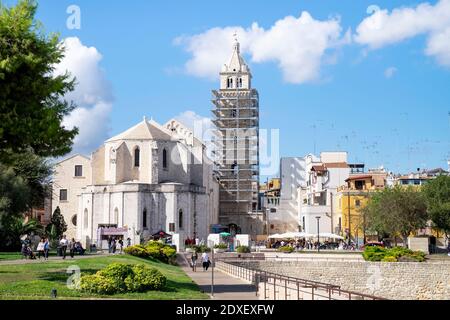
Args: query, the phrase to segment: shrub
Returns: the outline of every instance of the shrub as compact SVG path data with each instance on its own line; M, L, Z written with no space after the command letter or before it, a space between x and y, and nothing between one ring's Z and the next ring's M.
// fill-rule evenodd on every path
M124 249L124 252L133 256L135 256L143 258L148 258L149 256L149 255L145 247L141 245L133 245L135 246L131 246Z
M100 294L111 295L115 293L120 292L121 288L118 286L118 282L113 279L108 278L102 276L98 274L93 274L95 275L90 275L82 276L80 280L80 289L86 292Z
M371 247L366 247L363 253L363 256L366 261L372 261L395 262L397 261L402 262L421 262L425 261L425 253L418 251L413 251L409 249L402 247L396 247L388 249L376 246Z
M228 246L227 245L223 243L218 243L220 244L216 244L214 247L214 248L219 249L228 249Z
M83 291L93 293L110 295L123 292L143 292L149 290L160 290L164 288L166 284L166 278L161 272L154 268L150 268L144 265L131 265L114 263L92 275L81 276L80 289Z
M172 262L176 254L176 249L169 245L164 244L158 241L150 241L143 245L137 245L131 246L125 249L124 252L131 255L144 258L152 257L153 258L166 263Z
M247 246L239 246L237 247L236 248L236 252L241 253L250 253L250 248Z
M149 290L160 290L164 288L166 284L166 278L158 270L153 268L149 268L143 265L137 265L133 267L133 274L127 277L124 282L128 290L134 292L141 292Z
M281 246L283 247L279 247L278 250L278 251L288 253L292 253L294 250L294 248L290 246Z
M385 262L396 262L398 261L396 257L392 256L386 256L380 261Z
M195 246L194 249L196 252L204 253L205 252L210 252L211 250L208 246L204 245L198 245L200 246Z

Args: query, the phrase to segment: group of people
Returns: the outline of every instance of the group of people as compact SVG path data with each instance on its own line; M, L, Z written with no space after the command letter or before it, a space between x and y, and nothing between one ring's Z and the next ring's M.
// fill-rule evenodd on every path
M122 238L119 238L117 241L115 237L110 237L112 236L108 237L108 250L110 254L115 254L117 250L117 246L119 249L119 253L122 253L123 249L124 243ZM127 247L131 246L131 238L127 238Z
M24 258L29 259L39 259L44 258L44 260L48 260L49 254L51 247L50 242L48 238L41 238L36 248L37 256L36 255L32 248L31 242L28 238L22 241L22 247L21 252ZM73 258L76 252L83 256L85 250L80 243L73 238L69 241L64 234L58 242L58 253L64 260L67 255L67 251L69 251L69 255Z
M203 271L207 271L211 264L208 253L207 252L203 252L201 258L202 263ZM192 268L194 272L196 271L196 267L198 258L198 254L196 250L192 253L191 260Z
M37 246L38 259L40 260L43 256L44 260L48 260L49 250L50 252L50 246L49 239L47 238L42 238ZM26 240L22 241L22 246L21 250L22 256L26 259L36 259L36 256L31 246L31 241L27 238Z
M333 249L344 250L355 250L356 248L355 243L348 244L341 240L339 243L326 241L322 242L315 241L308 239L299 239L297 240L279 240L269 244L268 247L277 248L285 246L289 246L293 248L297 251L305 250L317 250L318 248L323 249L330 249L335 250Z

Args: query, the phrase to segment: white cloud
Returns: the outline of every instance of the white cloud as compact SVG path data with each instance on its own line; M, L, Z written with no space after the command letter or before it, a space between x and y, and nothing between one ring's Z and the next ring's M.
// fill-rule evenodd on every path
M394 67L388 67L384 72L385 77L388 79L392 78L392 77L397 73L398 69Z
M333 17L323 21L316 20L305 10L298 18L289 16L277 21L267 31L255 22L248 28L237 26L230 26L222 28L212 28L203 33L191 36L182 36L175 39L175 44L184 46L186 51L192 54L192 58L185 64L186 71L191 75L216 79L223 63L227 63L231 53L232 33L237 32L243 53L250 55L252 62L257 63L273 62L277 63L283 74L284 80L291 83L303 83L319 80L321 65L326 62L333 63L335 59L327 57L327 52L351 41L351 32L347 32L343 37L339 17Z
M434 6L427 3L422 3L414 7L407 7L395 8L389 13L387 9L381 10L377 10L370 16L364 19L359 25L356 30L355 41L360 44L366 45L371 49L376 49L400 42L421 35L427 35L427 42L425 54L435 57L439 64L450 66L450 0L440 0Z
M103 71L100 66L102 56L95 47L88 47L82 44L78 38L74 37L70 37L65 39L62 44L66 47L65 58L56 66L54 74L57 75L65 73L67 71L76 78L76 87L74 91L66 95L65 99L72 100L78 107L68 116L63 120L63 125L68 128L79 127L79 133L74 140L73 152L78 152L88 154L100 146L103 142L108 137L110 129L110 115L112 108L112 91Z

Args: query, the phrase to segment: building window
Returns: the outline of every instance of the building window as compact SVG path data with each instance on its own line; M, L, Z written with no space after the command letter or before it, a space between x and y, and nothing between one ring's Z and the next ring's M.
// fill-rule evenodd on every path
M134 165L135 167L139 167L140 165L140 151L139 147L136 147L134 151Z
M233 88L233 79L232 78L228 78L227 81L227 88Z
M302 219L303 231L306 230L306 225L305 216L303 216Z
M238 80L238 84L237 82L239 88L242 88L242 78L239 78Z
M356 207L360 207L361 205L361 201L357 199L355 201L355 205Z
M183 228L183 213L182 209L180 209L178 215L178 225L180 230L184 229Z
M147 228L147 210L145 209L144 208L142 216L143 222L143 228Z
M82 169L82 165L75 165L75 177L81 177L83 176Z
M163 151L163 168L166 169L167 169L167 151L165 148Z
M88 211L86 208L84 211L84 228L87 229L88 227Z
M115 208L114 213L114 224L115 222L118 226L119 224L119 213L117 208Z
M71 221L74 226L78 225L77 224L77 215L73 215L75 216L72 216Z
M60 201L67 201L67 189L60 189Z
M365 181L363 180L356 180L355 183L355 189L358 190L363 190L365 185Z

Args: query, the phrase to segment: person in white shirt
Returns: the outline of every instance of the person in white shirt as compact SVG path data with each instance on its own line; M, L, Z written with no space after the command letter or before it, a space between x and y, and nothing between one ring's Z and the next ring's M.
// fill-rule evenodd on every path
M44 253L45 245L45 240L43 237L40 242L39 241L36 251L37 249L39 261L41 258L41 254L45 257Z
M62 251L63 259L67 258L66 257L66 253L67 249L69 243L68 240L67 240L65 235L63 235L62 239L60 241L61 253Z
M203 270L206 271L207 271L210 264L209 256L208 256L207 252L204 252L202 255L202 262Z

